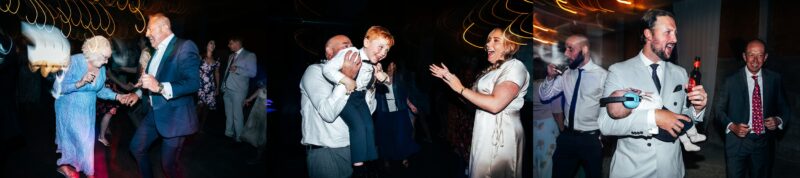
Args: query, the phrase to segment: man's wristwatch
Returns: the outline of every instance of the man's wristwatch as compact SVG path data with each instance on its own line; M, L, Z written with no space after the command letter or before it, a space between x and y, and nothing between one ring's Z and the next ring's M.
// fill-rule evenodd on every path
M162 83L158 83L158 91L155 93L161 93L162 92L164 87Z

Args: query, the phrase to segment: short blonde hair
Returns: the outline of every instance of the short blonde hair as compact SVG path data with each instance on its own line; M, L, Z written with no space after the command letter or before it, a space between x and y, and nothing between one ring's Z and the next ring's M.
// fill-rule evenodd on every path
M82 46L82 50L85 56L95 56L110 57L111 53L112 53L110 43L105 37L101 36L94 36L94 37L87 39Z
M372 40L375 38L380 37L384 38L388 41L388 45L391 47L394 43L394 39L393 37L387 28L380 26L373 26L369 28L367 32L366 31L365 39Z

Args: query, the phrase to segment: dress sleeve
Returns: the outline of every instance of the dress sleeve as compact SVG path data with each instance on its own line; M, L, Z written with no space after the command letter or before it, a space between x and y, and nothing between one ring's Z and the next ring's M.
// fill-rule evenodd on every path
M503 82L508 81L512 82L516 84L521 88L527 86L527 82L529 81L529 77L527 69L522 65L516 61L514 63L506 64L507 66L502 67L495 85Z

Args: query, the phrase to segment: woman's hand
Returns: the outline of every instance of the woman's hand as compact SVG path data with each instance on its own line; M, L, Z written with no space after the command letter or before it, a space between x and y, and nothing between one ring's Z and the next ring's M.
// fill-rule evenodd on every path
M96 74L93 72L87 72L82 78L81 80L76 83L76 87L79 88L87 84L88 83L92 83L95 79Z
M441 67L437 66L434 64L435 65L430 65L430 70L432 73L432 75L442 79L445 83L449 85L453 91L458 92L462 92L464 88L460 81L454 74L450 73L448 68L443 64L441 64Z

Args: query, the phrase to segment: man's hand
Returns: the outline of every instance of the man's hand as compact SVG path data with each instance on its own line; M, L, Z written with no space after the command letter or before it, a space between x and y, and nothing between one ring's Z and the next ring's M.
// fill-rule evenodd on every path
M356 87L356 83L353 79L347 78L345 77L340 80L340 83L344 84L347 90L347 93L353 92Z
M741 123L737 124L736 123L732 123L728 128L732 132L738 137L743 138L750 132L750 129L748 125L746 124Z
M775 117L769 117L765 119L764 120L764 124L766 128L770 130L774 130L778 128L776 127L781 124L781 121Z
M656 109L655 114L656 125L660 128L667 131L669 133L674 137L677 137L680 132L683 130L684 124L679 120L683 120L688 122L692 121L687 117L680 114L676 114L668 110Z
M697 114L698 113L703 110L706 106L707 102L707 96L708 96L702 85L698 85L692 88L692 92L688 93L687 96L695 110Z
M147 74L143 74L140 78L135 87L140 87L151 91L152 92L160 92L161 88L159 86L159 81L158 81L151 75Z
M127 93L129 94L118 94L117 96L117 100L124 105L131 106L135 104L139 99L139 98L136 94L132 93Z
M355 79L357 75L362 64L362 62L360 56L358 52L348 51L347 51L344 59L341 71L345 76L351 78L351 79Z
M560 74L560 72L556 69L556 65L552 64L549 64L547 67L547 77L551 79L556 76Z
M606 105L606 109L609 116L613 119L619 119L624 118L630 115L632 111L633 110L624 107L623 103L619 102L614 102L616 103L609 103ZM613 92L612 93L609 97L620 97L624 96L624 94L632 90L628 89L620 89L622 90L617 90Z
M229 67L229 72L232 73L236 72L237 68L238 67L232 64L233 65Z

